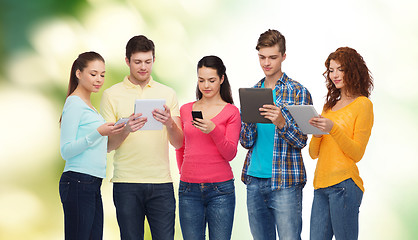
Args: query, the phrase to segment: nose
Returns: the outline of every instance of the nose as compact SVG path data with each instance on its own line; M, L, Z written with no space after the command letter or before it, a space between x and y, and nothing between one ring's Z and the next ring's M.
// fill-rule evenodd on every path
M264 65L268 66L269 64L270 66L270 59L269 58L265 58L264 61Z
M104 77L100 76L102 75L97 75L96 80L96 81L100 83L104 81Z
M209 82L207 81L204 82L204 86L206 89L209 85Z

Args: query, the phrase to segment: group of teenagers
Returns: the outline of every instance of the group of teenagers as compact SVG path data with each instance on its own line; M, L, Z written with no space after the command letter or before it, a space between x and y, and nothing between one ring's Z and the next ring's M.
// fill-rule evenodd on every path
M272 123L246 123L241 121L240 111L234 104L224 62L218 56L204 56L197 64L196 100L180 107L174 90L154 80L151 74L155 59L155 47L153 42L143 35L135 36L127 42L125 60L130 70L129 75L103 92L99 111L91 104L91 94L100 90L105 80L105 60L97 52L86 52L79 55L72 65L67 96L60 121L61 132L60 149L65 165L59 184L59 191L64 213L65 239L103 239L103 209L100 186L106 175L107 153L114 150L113 197L121 240L144 239L144 221L146 216L153 240L174 240L176 203L169 161L169 143L175 148L180 180L178 191L179 218L183 238L187 240L204 240L207 226L210 240L231 240L236 200L233 174L230 164L237 154L238 142L247 150L241 178L246 185L248 218L252 237L257 240L268 240L272 239L293 240L301 239L302 223L302 191L307 179L301 151L307 144L308 136L302 133L286 108L287 105L313 105L309 90L283 72L281 66L286 57L285 37L278 31L270 29L260 35L256 46L260 65L265 75L253 88L271 88L275 104L263 105L259 110ZM318 159L313 182L314 190L310 227L310 240L331 240L334 235L337 240L352 240L358 238L359 209L364 191L363 183L356 165L363 157L373 124L373 106L369 98L373 85L373 79L361 55L350 47L341 47L329 55L325 62L325 84L328 91L321 116L310 119L309 123L327 134L312 135L308 151L312 159ZM164 109L154 109L151 116L163 125L162 130L140 130L149 120L140 113L133 113L135 99L165 99ZM202 111L203 118L193 118L191 111ZM128 118L127 123L115 124L119 118Z

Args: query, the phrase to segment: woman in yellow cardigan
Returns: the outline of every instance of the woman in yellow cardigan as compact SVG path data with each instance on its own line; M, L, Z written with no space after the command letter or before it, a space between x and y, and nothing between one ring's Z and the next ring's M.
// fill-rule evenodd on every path
M309 154L314 159L318 158L314 179L314 197L311 214L310 239L331 240L334 234L337 240L358 239L358 223L359 209L364 191L363 182L360 176L356 163L360 161L364 154L370 136L373 123L373 104L368 98L373 87L373 79L362 57L354 49L347 47L341 47L329 55L325 63L326 70L324 74L328 91L325 104L321 116L311 119L310 124L329 134L325 135L314 135L309 146Z

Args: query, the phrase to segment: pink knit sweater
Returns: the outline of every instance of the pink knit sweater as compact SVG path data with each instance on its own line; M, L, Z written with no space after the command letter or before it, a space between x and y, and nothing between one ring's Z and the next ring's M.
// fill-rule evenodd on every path
M233 174L230 166L229 161L233 160L236 155L241 125L240 113L237 107L231 104L227 104L220 113L210 120L217 126L207 135L192 125L192 117L191 112L194 101L186 104L181 107L180 112L182 127L184 134L184 142L182 147L176 150L177 161L180 172L180 180L185 182L194 183L210 183L227 181L233 178Z

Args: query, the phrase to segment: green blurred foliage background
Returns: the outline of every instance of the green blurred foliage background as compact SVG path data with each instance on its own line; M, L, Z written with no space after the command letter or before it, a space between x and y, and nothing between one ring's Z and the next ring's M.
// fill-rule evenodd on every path
M354 47L362 54L374 76L375 88L371 98L374 104L375 123L367 151L359 166L366 190L360 212L360 239L415 239L417 234L417 176L416 147L418 90L415 86L417 81L418 43L418 4L414 1L403 0L394 2L387 0L323 1L223 0L73 0L69 1L39 0L35 1L15 0L0 0L0 123L2 127L0 135L0 239L63 239L63 216L58 193L58 181L64 165L59 153L59 129L58 120L65 100L71 64L79 53L92 50L101 53L106 60L106 80L103 90L122 80L129 70L124 61L124 46L133 35L144 34L156 43L156 61L153 71L154 78L176 89L181 104L194 101L196 81L196 63L202 56L216 54L224 60L232 87L235 103L239 106L237 88L251 86L264 75L258 64L255 46L259 34L270 28L279 29L287 38L287 58L283 66L284 72L310 89L317 110L322 108L325 92L323 73L323 63L329 53L341 46ZM240 182L240 173L246 151L239 146L237 157L231 163L236 180L237 206L232 239L251 239L247 218L245 186ZM104 239L118 239L119 235L112 198L112 186L109 181L112 175L112 154L109 154L108 173L102 187L105 215ZM309 237L309 218L313 192L312 183L315 161L310 160L306 147L303 151L309 181L304 189L303 240ZM174 153L171 149L173 179L176 187L179 179ZM102 91L92 96L94 104L98 109ZM178 221L176 225L176 239L182 239Z

